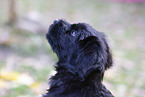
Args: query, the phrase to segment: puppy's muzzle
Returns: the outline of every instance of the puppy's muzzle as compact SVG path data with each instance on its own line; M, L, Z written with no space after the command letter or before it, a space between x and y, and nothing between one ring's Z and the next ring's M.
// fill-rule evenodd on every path
M59 21L59 19L57 19L53 21L53 24L57 24Z

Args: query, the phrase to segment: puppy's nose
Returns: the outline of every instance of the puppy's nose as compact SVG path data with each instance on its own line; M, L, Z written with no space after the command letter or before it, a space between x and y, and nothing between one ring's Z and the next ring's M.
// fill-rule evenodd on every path
M57 19L55 20L54 20L53 24L56 24L60 21Z

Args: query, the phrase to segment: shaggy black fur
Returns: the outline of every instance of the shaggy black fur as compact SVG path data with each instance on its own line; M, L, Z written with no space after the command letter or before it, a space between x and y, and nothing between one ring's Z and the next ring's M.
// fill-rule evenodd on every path
M111 67L112 65L112 56L108 45L104 35L103 33L97 31L87 24L83 23L73 24L71 24L64 20L55 20L53 24L50 27L48 32L46 36L54 52L57 54L58 58L58 62L56 66L56 70L57 72L50 80L50 89L49 89L47 94L43 95L43 97L113 97L113 96L105 87L102 83L103 77L105 70Z

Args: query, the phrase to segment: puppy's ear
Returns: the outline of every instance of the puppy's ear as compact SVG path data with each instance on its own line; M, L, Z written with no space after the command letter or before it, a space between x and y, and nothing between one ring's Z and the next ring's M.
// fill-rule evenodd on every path
M78 53L80 54L77 59L77 65L79 70L78 71L79 77L83 80L87 78L89 76L93 74L98 74L102 73L103 75L105 68L105 63L104 61L106 57L104 57L104 52L102 48L102 44L103 40L102 42L100 38L99 40L96 36L90 36L82 40L80 40L80 48L81 48L79 52Z
M80 69L78 73L79 73L80 78L82 78L82 80L83 80L92 75L93 74L101 74L103 78L104 71L112 66L112 55L109 47L106 40L105 41L105 36L103 34L99 34L101 35L97 37L98 36L90 36L82 40L80 40L80 49L81 47L79 54L80 54L77 61L78 65L77 65Z
M87 49L83 47L87 46L90 46L96 45L100 46L100 41L97 37L93 36L90 36L86 38L84 37L80 37L80 45L82 48ZM90 48L91 48L92 47L90 47Z

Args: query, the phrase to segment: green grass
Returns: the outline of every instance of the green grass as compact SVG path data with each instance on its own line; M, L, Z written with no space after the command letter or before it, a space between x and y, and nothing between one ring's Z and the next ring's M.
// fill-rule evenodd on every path
M35 80L38 82L43 82L45 80L49 80L47 79L48 77L48 76L50 73L52 69L53 68L46 68L36 69L35 66L31 66L21 65L23 66L19 67L18 71L22 72L20 73L27 72L30 74L31 74L32 77L35 77ZM47 75L47 76L46 77L46 75Z
M24 85L18 85L18 86L10 89L10 93L7 95L3 97L17 97L21 95L30 96L28 97L33 97L34 95L33 91L32 93L31 90L28 86Z

